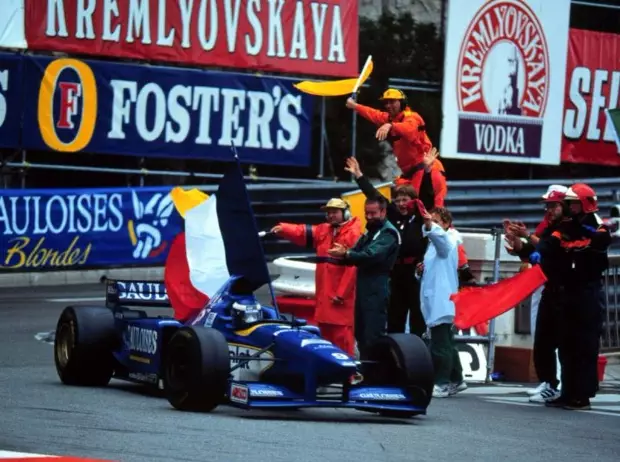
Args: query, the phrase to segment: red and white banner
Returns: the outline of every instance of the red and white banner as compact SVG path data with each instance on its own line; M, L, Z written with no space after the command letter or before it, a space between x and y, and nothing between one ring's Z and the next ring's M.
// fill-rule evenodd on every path
M0 47L5 48L13 48L26 49L26 42L24 30L24 0L1 0L0 17Z
M569 39L563 130L561 161L565 162L620 166L620 153L614 141L613 126L609 123L604 109L618 107L620 84L620 35L583 30L571 29Z
M109 0L104 2L93 0L25 0L26 34L29 49L146 60L174 62L184 64L305 74L352 77L358 75L358 0L302 0L298 1L272 0L268 1L254 0Z

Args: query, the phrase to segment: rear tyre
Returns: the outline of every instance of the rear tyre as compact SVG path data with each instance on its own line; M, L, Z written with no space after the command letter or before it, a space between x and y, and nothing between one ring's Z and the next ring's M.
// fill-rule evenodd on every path
M180 328L172 337L167 345L164 357L164 369L163 378L165 395L172 406L177 409L187 411L209 412L216 408L223 400L226 393L230 369L230 364L228 344L223 334L214 329L198 326Z
M54 349L55 366L59 377L65 385L91 386L104 386L108 384L114 372L114 360L112 352L118 337L112 312L107 307L68 307L64 309L59 318L55 334Z
M411 403L415 406L426 409L432 398L434 383L434 368L432 358L428 347L420 337L411 334L397 333L383 336L370 348L368 360L379 361L370 368L368 381L365 376L365 382L395 385L407 389L412 397ZM381 411L380 414L398 417L408 417L419 414L406 411Z

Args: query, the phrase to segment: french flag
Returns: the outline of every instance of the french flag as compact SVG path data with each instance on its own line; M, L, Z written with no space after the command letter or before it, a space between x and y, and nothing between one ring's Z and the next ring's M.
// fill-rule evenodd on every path
M169 298L177 319L185 320L202 309L209 300L231 276L243 276L253 290L271 282L254 215L252 211L241 169L238 160L223 177L215 194L202 201L196 200L196 196L188 197L192 203L186 211L178 199L175 204L185 219L185 231L176 237L171 247L165 266L165 283Z

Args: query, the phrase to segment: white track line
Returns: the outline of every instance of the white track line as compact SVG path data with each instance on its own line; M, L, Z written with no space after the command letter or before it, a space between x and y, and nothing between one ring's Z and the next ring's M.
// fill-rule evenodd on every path
M99 301L105 301L105 297L99 297L83 297L61 298L48 298L43 301L50 302L67 303L76 302Z

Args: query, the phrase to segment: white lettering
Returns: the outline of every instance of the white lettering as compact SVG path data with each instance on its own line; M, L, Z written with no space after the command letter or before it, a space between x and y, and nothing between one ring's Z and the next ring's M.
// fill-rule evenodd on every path
M78 0L77 5L77 16L76 20L77 24L76 31L76 38L81 39L87 38L90 39L94 39L95 35L92 17L96 6L96 0ZM85 7L85 1L89 2Z
M48 0L47 5L47 22L46 35L49 37L53 37L57 36L62 37L68 37L68 33L66 23L65 12L63 0Z
M241 110L245 109L245 93L243 90L229 89L223 89L221 91L224 101L222 124L222 133L218 143L221 146L231 146L233 141L237 147L243 144L244 127L240 127L239 115ZM233 138L232 133L233 129L237 131ZM237 100L237 104L235 106L235 100Z
M113 99L112 116L110 121L111 127L107 136L111 139L125 139L125 134L123 130L123 125L130 123L131 111L131 103L135 103L137 96L137 86L136 82L125 81L121 80L111 80L110 84L113 90ZM125 91L129 92L128 100L125 99Z
M268 47L267 56L272 57L285 57L283 32L281 15L284 4L284 0L268 0L269 5L268 36ZM276 45L278 49L276 53L275 49Z
M168 110L171 118L179 128L175 131L173 127L173 122L169 121L166 122L166 133L165 138L166 142L170 142L181 143L187 138L191 125L190 115L187 108L192 102L192 88L188 86L182 86L178 85L172 88L168 96ZM179 99L184 100L184 105L180 104Z
M307 48L305 32L305 20L303 12L303 2L297 1L296 5L294 22L293 27L293 33L291 43L291 49L289 55L290 58L303 59L307 59Z
M240 10L239 0L235 0L235 4L234 7L231 7L231 0L225 0L225 7L224 7L226 31L228 50L231 53L235 52L236 41L238 24L239 20Z
M159 0L158 16L157 29L158 33L157 40L156 44L160 46L166 46L170 47L173 46L174 40L175 29L173 28L170 29L167 36L165 36L166 32L165 30L166 26L166 0Z
M594 83L592 91L590 115L586 138L591 141L596 141L600 140L601 132L598 126L599 122L599 118L601 111L605 106L605 98L603 95L603 83L606 82L608 74L606 70L594 70Z
M582 135L585 127L585 123L588 109L586 101L582 94L589 92L590 84L590 73L588 69L584 67L578 67L573 70L570 82L569 93L569 99L576 109L566 109L563 132L566 137L572 139L579 139Z
M197 87L194 92L194 96L191 109L196 110L200 107L199 124L199 132L195 142L198 144L203 144L208 145L212 143L212 139L209 135L210 131L211 112L219 112L219 92L217 88L201 87Z
M201 46L205 51L209 51L214 48L217 40L218 28L218 13L216 0L205 0L201 0L198 17L198 35ZM210 34L207 40L206 32L207 2L209 1L209 16L210 20L209 29Z
M296 115L300 115L302 110L301 105L301 95L295 96L289 94L283 97L278 109L278 119L282 128L277 131L276 147L279 149L293 150L298 144L301 130L298 118L293 115L289 112L289 108L293 107ZM285 130L290 135L287 140L284 135ZM274 91L276 88L279 90L280 87L274 87Z
M119 23L114 27L114 31L111 30L112 24L112 15L118 18L120 12L118 7L117 0L104 0L103 11L103 29L102 40L115 42L119 42L120 37L121 27Z
M0 197L0 221L4 235L43 235L49 233L55 234L70 233L117 232L123 228L124 220L121 210L123 206L121 193L111 194L88 194L63 196L59 195L45 196L24 196Z
M158 332L154 330L142 328L134 326L128 326L129 346L130 350L153 355L157 352L158 346Z
M160 86L155 83L151 82L142 87L144 88L139 92L136 104L136 128L141 137L146 141L154 141L159 137L164 129L166 117L165 111L166 107L166 98L164 93ZM153 127L150 130L147 126L147 115L154 115ZM148 100L152 94L154 98L154 106L151 110L147 110Z
M245 147L257 148L272 149L273 145L269 128L269 125L274 115L274 105L273 98L268 94L261 92L254 92L251 91L246 94L250 102L249 112L253 115L249 117L248 138ZM263 108L261 112L261 104Z
M327 8L327 4L319 4L315 2L311 3L313 30L314 29L315 46L314 61L323 61L323 50L322 41L323 37L322 33L325 29L324 28L325 21ZM319 14L318 8L322 9Z
M7 111L7 102L4 93L8 91L9 87L9 70L0 71L0 127L2 127L6 119Z
M127 25L127 35L126 40L129 44L134 42L134 36L142 36L142 44L151 44L150 17L149 4L149 0L130 0Z
M488 154L502 154L521 155L525 154L524 135L522 128L510 126L506 127L500 125L494 126L494 125L475 123L476 147L478 151L484 150Z
M261 6L259 0L248 0L247 13L248 21L254 32L255 41L252 45L250 41L250 34L246 32L246 50L249 55L254 56L259 55L263 42L263 36L261 24L256 12L261 12Z
M190 35L191 17L191 13L193 9L194 0L179 0L179 5L181 12L182 31L182 35L181 46L186 49L191 47Z
M336 61L342 63L346 61L344 49L344 43L340 12L340 6L335 4L332 17L332 26L330 38L328 62L332 62Z

